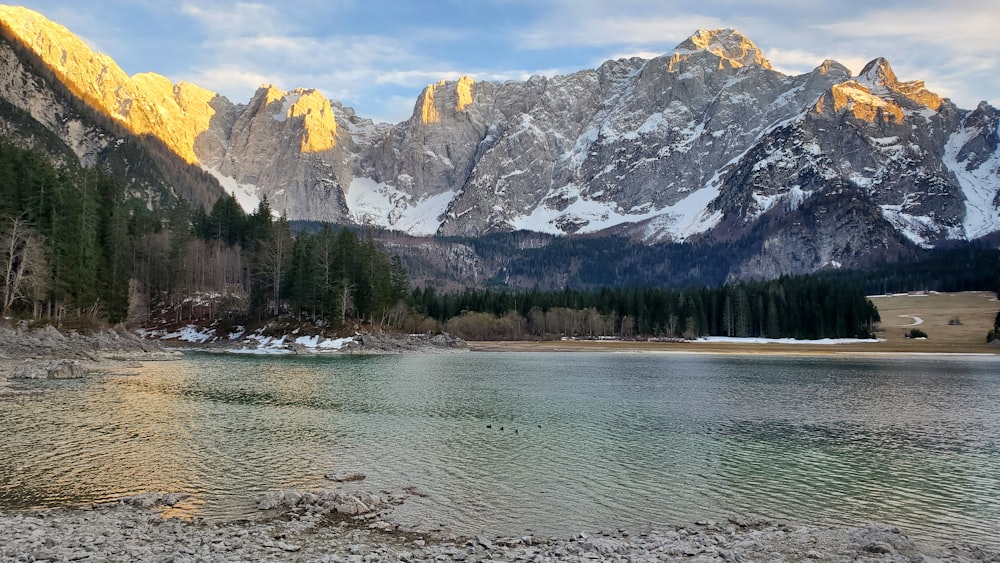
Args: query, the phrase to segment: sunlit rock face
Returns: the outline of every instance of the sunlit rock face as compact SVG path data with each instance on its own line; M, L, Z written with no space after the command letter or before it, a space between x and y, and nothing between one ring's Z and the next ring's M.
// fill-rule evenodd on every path
M268 198L272 209L293 219L349 222L342 181L350 184L352 152L355 148L351 133L353 112L342 111L339 116L333 105L317 91L301 89L287 92L268 86L260 89L232 123L229 140L223 154L198 154L205 161L218 162L217 172L247 186L254 186L259 196Z
M115 142L115 138L106 132L92 126L74 112L69 102L60 98L55 92L41 84L36 75L26 68L10 44L5 41L0 41L0 88L4 100L28 114L65 143L82 164L90 166L96 163L100 154ZM5 135L10 134L8 127L5 123L2 131Z
M463 78L428 85L415 101L411 118L399 124L376 124L314 90L262 87L246 105L236 105L206 90L149 73L129 77L108 57L91 51L69 31L26 9L3 7L0 18L78 96L139 134L155 135L180 156L213 172L249 211L265 196L274 210L295 219L374 225L416 234L473 235L519 230L554 234L617 233L645 243L680 241L738 242L749 254L740 275L786 273L855 265L952 240L971 240L1000 230L1000 162L997 110L985 103L973 111L962 110L926 89L922 81L901 82L885 59L875 59L856 76L836 61L825 61L810 72L793 77L776 72L754 43L733 29L700 30L669 53L653 59L621 59L572 74L498 83ZM81 156L102 151L100 139L65 120L48 119L44 126L60 132ZM44 97L21 94L32 79L12 71L4 75L4 97L44 107ZM0 63L16 60L16 53L0 53Z
M176 84L161 76L149 73L130 77L108 56L95 52L63 26L50 21L37 13L20 7L0 6L0 19L19 40L41 57L60 81L79 97L106 114L120 121L136 134L151 134L162 140L170 149L190 163L198 162L194 149L196 139L211 128L211 121L216 112L216 94L193 85L184 83ZM227 111L230 104L223 102L221 110Z
M127 171L121 179L129 196L146 201L149 208L178 197L190 197L192 201L213 201L219 195L210 184L189 186L184 190L167 180L163 172L163 166L185 167L180 159L168 153L162 161L154 162L139 140L109 119L98 118L100 112L83 111L84 105L66 88L56 88L51 73L40 73L41 64L35 57L26 57L25 49L6 29L0 39L0 100L4 106L0 116L0 136L3 140L25 148L29 147L45 153L59 166L101 167L113 172Z

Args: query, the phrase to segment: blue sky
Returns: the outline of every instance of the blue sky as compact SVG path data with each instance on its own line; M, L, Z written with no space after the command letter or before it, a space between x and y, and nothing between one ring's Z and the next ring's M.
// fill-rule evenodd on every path
M259 85L269 83L283 89L309 87L354 108L364 117L393 122L407 118L420 91L426 84L467 74L479 80L523 79L533 74L554 75L595 67L607 59L636 55L650 57L667 53L699 28L735 27L755 42L778 70L792 75L809 71L828 58L840 61L857 73L866 62L880 55L888 59L901 80L924 80L932 90L971 110L981 99L1000 106L1000 0L817 1L811 0L707 0L676 2L660 0L240 0L30 0L22 4L62 24L117 61L129 73L156 72L176 81L185 80L221 93L237 103L246 103Z

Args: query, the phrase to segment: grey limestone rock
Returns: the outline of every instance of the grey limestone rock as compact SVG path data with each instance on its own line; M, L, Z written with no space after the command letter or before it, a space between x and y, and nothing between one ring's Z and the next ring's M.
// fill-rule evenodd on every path
M11 377L15 379L79 379L85 377L86 372L77 360L26 360L18 363L14 366Z

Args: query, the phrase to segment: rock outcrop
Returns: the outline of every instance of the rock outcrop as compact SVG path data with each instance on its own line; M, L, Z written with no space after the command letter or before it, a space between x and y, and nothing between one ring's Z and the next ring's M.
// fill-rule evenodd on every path
M418 352L453 351L463 351L468 349L468 345L463 339L454 337L446 333L435 335L414 334L402 336L379 334L360 333L352 342L339 350L343 353L358 354L396 354Z
M145 340L125 329L107 329L85 335L75 332L63 333L50 325L38 329L12 328L0 327L0 357L19 360L32 359L46 360L61 359L96 360L112 357L126 359L153 357L173 357L156 342Z
M179 359L179 353L165 351L157 342L147 341L124 329L118 330L111 329L84 335L74 332L64 334L50 325L36 330L0 327L0 395L19 392L6 380L55 379L80 379L92 373L122 373L121 367L134 368L139 360L154 361Z

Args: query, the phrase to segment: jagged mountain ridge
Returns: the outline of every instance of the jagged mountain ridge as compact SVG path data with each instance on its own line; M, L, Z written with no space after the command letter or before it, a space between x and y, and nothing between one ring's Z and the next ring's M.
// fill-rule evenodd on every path
M3 7L0 18L77 95L138 133L154 134L179 155L213 173L249 210L262 195L293 219L369 224L419 235L478 235L524 229L549 234L615 233L643 242L751 240L753 249L733 271L739 277L768 276L865 263L902 254L909 248L978 238L1000 230L1000 164L996 109L984 103L970 112L932 94L919 82L899 82L886 60L876 59L856 77L836 61L825 61L810 73L790 77L775 71L753 42L735 30L701 30L662 58L617 60L575 74L500 83L460 80L429 85L417 99L411 119L397 125L375 124L313 90L282 91L263 86L245 107L193 86L152 75L127 76L108 58L92 52L68 31L29 10Z

